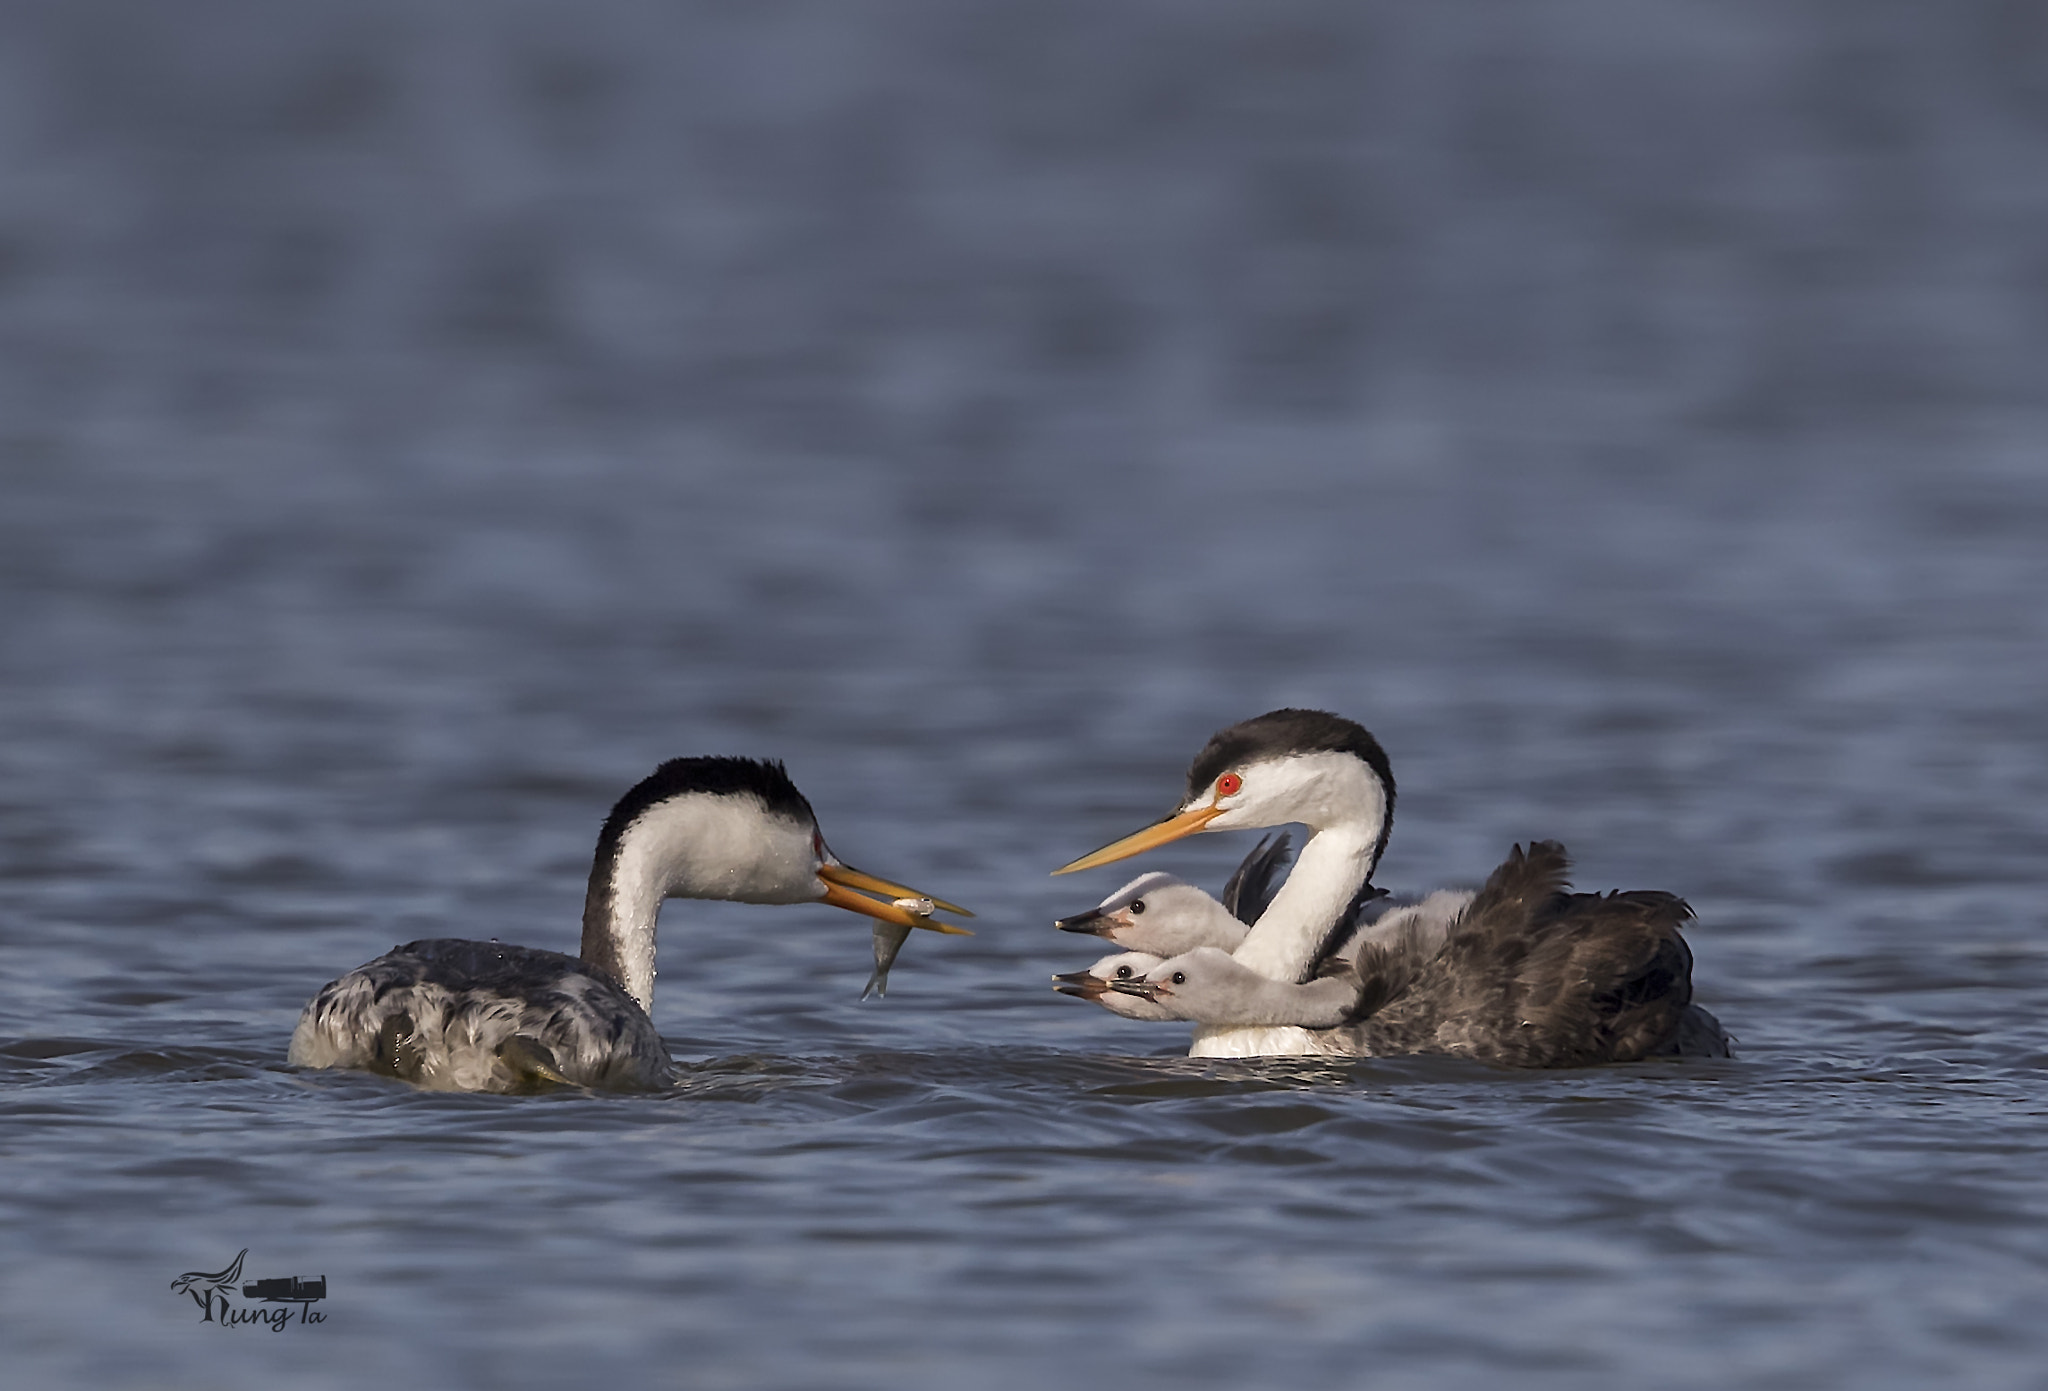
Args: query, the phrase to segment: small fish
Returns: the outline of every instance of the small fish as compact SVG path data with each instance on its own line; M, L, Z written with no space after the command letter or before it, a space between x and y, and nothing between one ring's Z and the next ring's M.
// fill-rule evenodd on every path
M889 972L898 953L912 931L912 927L877 921L872 928L874 967L860 998L864 1000L871 994L885 999ZM929 897L907 897L893 900L894 906L913 916L928 919L937 911L937 904Z

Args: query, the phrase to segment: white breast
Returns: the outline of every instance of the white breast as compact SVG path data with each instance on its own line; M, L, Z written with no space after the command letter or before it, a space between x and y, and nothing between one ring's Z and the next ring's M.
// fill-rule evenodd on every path
M1198 1058L1239 1058L1285 1056L1357 1056L1350 1050L1333 1046L1326 1031L1312 1030L1294 1026L1265 1026L1249 1027L1197 1026L1188 1056Z

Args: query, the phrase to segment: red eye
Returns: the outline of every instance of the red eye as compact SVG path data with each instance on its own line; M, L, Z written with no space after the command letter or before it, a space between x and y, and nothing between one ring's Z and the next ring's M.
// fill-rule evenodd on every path
M1218 779L1216 787L1219 796L1233 796L1242 789L1242 780L1240 776L1234 773L1226 773Z

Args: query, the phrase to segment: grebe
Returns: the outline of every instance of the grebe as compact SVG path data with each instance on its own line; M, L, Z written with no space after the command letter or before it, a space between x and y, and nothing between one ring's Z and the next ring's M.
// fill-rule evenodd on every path
M1396 941L1364 942L1355 957L1325 962L1314 980L1297 985L1267 979L1215 948L1205 947L1105 985L1189 1021L1240 1027L1294 1025L1313 1029L1317 1051L1339 1056L1445 1053L1520 1068L1575 1066L1680 1052L1689 1004L1672 983L1689 978L1692 955L1676 929L1692 915L1682 899L1652 890L1596 895L1567 893L1568 857L1556 842L1536 842L1525 853L1517 845L1454 925L1442 947L1429 946L1420 931Z
M407 943L324 986L304 1008L292 1037L287 1061L299 1066L356 1068L386 1073L435 1089L503 1092L551 1082L614 1088L658 1088L673 1079L673 1065L649 1015L655 972L656 922L664 898L679 897L775 904L821 902L869 916L893 928L965 933L928 915L936 909L972 916L936 898L914 912L857 891L913 900L929 897L850 868L827 849L810 806L779 763L728 757L692 757L666 761L617 801L598 837L584 908L581 956L483 941L436 939Z
M1124 989L1127 984L1141 980L1164 962L1161 957L1141 952L1125 952L1102 958L1084 970L1053 975L1054 989L1060 993L1091 1001L1123 1017L1163 1023L1187 1018L1137 991Z
M1085 970L1053 976L1057 992L1092 1001L1128 1018L1161 1022L1186 1019L1112 989L1112 982L1135 979L1163 960L1207 945L1227 951L1242 942L1251 924L1267 909L1277 886L1274 881L1291 853L1291 837L1285 832L1261 839L1228 879L1221 901L1172 874L1150 873L1128 883L1092 910L1054 922L1059 930L1095 935L1131 950L1101 959ZM1340 935L1348 936L1350 925L1367 923L1383 892L1367 884L1355 896ZM1420 907L1411 905L1398 911L1413 915Z
M1119 889L1094 909L1054 922L1059 930L1099 936L1116 944L1140 947L1100 959L1085 970L1053 975L1055 991L1096 1003L1126 1018L1167 1023L1182 1018L1155 1003L1111 989L1115 982L1137 979L1164 960L1204 943L1219 942L1234 946L1271 901L1275 877L1290 855L1291 838L1284 832L1261 839L1227 880L1221 901L1175 876L1158 873L1144 875Z
M1057 930L1097 936L1128 951L1168 958L1204 945L1234 949L1270 903L1275 889L1274 879L1289 858L1292 838L1284 831L1275 837L1263 837L1233 873L1220 900L1174 875L1156 872L1142 875L1112 893L1095 908L1055 921Z
M1691 955L1676 927L1691 911L1669 894L1563 895L1563 850L1546 842L1534 861L1518 852L1488 880L1488 889L1535 895L1534 883L1550 884L1539 904L1505 927L1504 908L1483 915L1491 929L1460 936L1457 924L1475 920L1472 904L1448 924L1441 948L1428 957L1429 968L1449 978L1418 1001L1413 1043L1393 1051L1450 1051L1446 1040L1461 1039L1457 1050L1531 1067L1631 1060L1654 1053L1725 1056L1727 1039L1711 1016L1691 1003ZM1171 816L1055 871L1066 873L1110 863L1193 833L1303 823L1312 831L1289 878L1231 956L1237 964L1273 981L1300 985L1340 943L1347 909L1372 876L1390 832L1396 790L1386 752L1363 726L1326 712L1284 709L1250 719L1215 734L1189 769L1187 798ZM1201 1024L1190 1056L1369 1054L1378 1040L1364 1023L1321 1035L1295 1024ZM1540 1037L1584 1037L1584 1045L1516 1049L1508 1037L1525 1029ZM1375 1017L1399 1016L1403 996L1394 996ZM1420 943L1431 924L1414 921L1409 928ZM1441 1015L1425 1031L1423 1003ZM1418 973L1402 994L1414 994L1426 977ZM1572 1019L1593 1021L1573 1034Z
M1359 983L1349 972L1325 974L1301 985L1277 981L1251 970L1219 947L1201 946L1170 960L1158 962L1142 974L1115 976L1104 982L1105 991L1150 1005L1158 1012L1145 1017L1166 1017L1213 1026L1248 1027L1292 1026L1323 1031L1351 1021L1359 1010Z

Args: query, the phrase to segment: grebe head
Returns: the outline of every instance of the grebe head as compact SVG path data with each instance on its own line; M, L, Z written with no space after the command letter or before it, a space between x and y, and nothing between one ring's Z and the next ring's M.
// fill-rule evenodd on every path
M1272 980L1220 949L1203 947L1157 964L1141 978L1111 981L1110 989L1175 1017L1206 1025L1233 1027L1329 1027L1344 1021L1360 990L1357 977L1340 975L1297 986Z
M917 890L858 871L837 858L825 843L811 807L780 763L733 757L694 757L668 760L621 798L603 825L594 859L591 894L616 899L702 898L773 904L821 901L898 925L961 934L961 930L865 894L887 895L888 900L930 898ZM933 897L935 907L968 917L958 906Z
M1206 946L1155 964L1141 976L1119 978L1108 983L1109 990L1155 1002L1173 1002L1175 1007L1199 1008L1206 1005L1226 1007L1235 995L1272 982L1236 962L1226 951Z
M1164 959L1157 956L1140 952L1126 952L1102 958L1084 970L1054 975L1055 989L1060 993L1096 1001L1113 989L1115 983L1140 980Z
M1395 786L1386 753L1368 731L1354 722L1326 712L1282 709L1237 724L1215 734L1190 766L1185 801L1165 819L1054 871L1058 875L1117 861L1198 832L1264 827L1299 822L1319 831L1342 825L1365 828L1376 841L1375 862L1391 825Z
M780 763L729 757L691 757L667 761L621 797L604 824L597 844L584 908L582 958L615 978L644 1009L652 1004L656 925L662 900L677 897L777 904L824 902L906 930L915 926L953 935L967 931L931 917L925 905L967 915L957 906L854 869L832 854L819 831L813 811Z
M1095 935L1130 950L1164 957L1175 955L1199 945L1233 946L1244 937L1248 926L1231 915L1217 899L1174 875L1152 872L1133 880L1103 900L1095 909L1055 921L1058 930Z
M1117 991L1119 984L1137 980L1161 964L1161 958L1141 952L1127 952L1103 958L1085 970L1055 975L1053 981L1058 992L1091 1001L1123 1017L1150 1022L1168 1021L1175 1017L1153 1002Z

